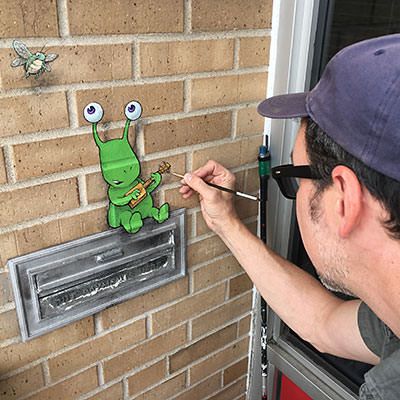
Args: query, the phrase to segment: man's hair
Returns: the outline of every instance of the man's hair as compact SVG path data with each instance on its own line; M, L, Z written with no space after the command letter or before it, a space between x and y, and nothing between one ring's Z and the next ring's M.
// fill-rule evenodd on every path
M400 182L399 182L372 169L350 154L334 141L311 119L307 117L307 123L305 139L306 141L306 149L312 170L323 178L313 181L317 189L316 196L323 192L326 188L332 184L332 180L331 173L335 166L340 165L346 166L353 170L360 182L371 194L375 198L380 202L382 206L389 214L389 218L382 222L390 237L400 240Z

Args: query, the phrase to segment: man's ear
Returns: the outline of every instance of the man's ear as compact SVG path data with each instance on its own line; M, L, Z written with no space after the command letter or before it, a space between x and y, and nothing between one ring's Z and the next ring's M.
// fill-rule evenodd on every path
M355 173L349 168L345 166L339 165L332 170L332 178L334 187L337 195L335 209L339 222L339 235L344 238L349 236L353 230L357 227L361 218L363 203L363 196L362 187Z

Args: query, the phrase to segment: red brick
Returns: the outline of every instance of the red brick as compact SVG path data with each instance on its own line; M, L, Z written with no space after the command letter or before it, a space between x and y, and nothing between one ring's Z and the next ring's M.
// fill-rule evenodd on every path
M13 299L11 284L8 272L2 272L4 273L0 273L0 306L2 306L14 300Z
M259 101L265 98L267 75L266 73L248 73L244 74L195 79L192 82L191 91L191 109L197 109L248 102Z
M249 163L253 163L257 161L258 147L262 142L260 137L254 137L250 138L244 138L238 141L233 142L199 150L193 152L193 169L197 169L203 165L209 160L214 160L220 163L226 168L234 168Z
M108 200L108 184L104 180L101 172L97 172L90 174L86 175L87 197L89 203L93 203Z
M7 233L0 235L0 267L4 267L7 263L8 259L16 257L18 255L18 251L16 239L14 231L9 233Z
M78 398L79 396L92 390L96 388L98 384L97 368L93 367L73 377L59 383L55 385L49 387L33 396L29 397L28 400L41 400L74 399Z
M231 279L230 282L229 294L229 298L232 298L252 289L253 285L252 281L250 279L247 274L243 274L241 275Z
M162 287L117 305L104 310L101 314L104 329L107 329L124 321L144 313L163 304L176 300L183 296L188 294L189 290L187 276Z
M249 342L248 338L244 338L239 342L237 342L222 350L216 353L190 368L191 383L195 383L203 379L208 375L218 370L223 368L227 365L244 356L248 354L248 346Z
M181 346L185 343L187 334L186 329L186 324L157 337L147 341L142 344L137 346L130 350L104 362L104 370L105 380L109 381L162 355L168 353Z
M222 2L211 0L193 0L192 5L192 27L193 31L222 31L240 29L260 29L271 27L272 11L272 0L252 0L251 5L245 0L226 0Z
M194 271L192 275L193 277L193 286L195 291L205 288L205 287L213 285L218 282L238 274L243 271L241 267L235 258L231 254L229 256L222 258Z
M242 315L251 310L252 304L252 292L223 305L197 318L192 321L192 337L195 338L201 336L209 331L240 317Z
M58 36L57 11L55 0L42 0L38 2L33 1L17 0L12 1L4 0L0 0L0 38L7 38L35 37L46 36Z
M225 370L223 374L224 383L224 387L247 373L248 363L248 359L247 357L242 360L239 361L226 369Z
M74 169L99 164L98 149L94 142L92 135L86 134L71 137L40 141L24 144L14 146L16 175L18 180L22 180L30 178Z
M209 400L228 400L236 398L241 394L245 393L246 391L246 379L245 377L240 380L232 385L224 389L220 392L214 396L210 397Z
M136 373L128 378L129 394L131 396L138 393L151 386L161 381L165 378L167 369L166 359L164 359Z
M79 0L70 0L68 3L68 13L69 17L71 34L77 35L125 34L183 32L183 1L179 0L170 0L161 2L157 0L151 0L132 2L128 0L120 0L117 4L104 0L99 1L89 0L83 2Z
M16 369L26 365L33 361L73 344L81 341L93 335L94 331L93 318L86 318L82 320L35 339L24 343L12 344L6 347L3 347L0 353L0 374L2 375Z
M76 179L72 178L63 181L59 181L6 192L0 193L0 204L2 204L0 211L0 226L6 226L48 215L55 214L59 212L79 207L78 191Z
M221 384L221 380L220 373L218 373L208 378L202 382L190 388L186 391L180 395L174 398L174 400L202 400L206 398L220 388Z
M243 220L248 218L257 216L258 214L258 202L256 201L251 200L243 198L235 198L235 207L237 211L239 218Z
M170 371L173 372L185 367L195 361L215 351L220 348L225 346L236 338L236 324L233 324L202 339L177 352L170 357Z
M237 124L237 136L251 136L257 134L262 134L264 130L264 126L265 120L257 111L257 107L246 107L238 111Z
M242 67L252 67L257 66L268 65L269 61L270 36L265 37L248 37L240 39L239 66Z
M239 321L239 331L238 336L240 337L244 335L249 333L251 326L250 328L251 321L251 317L250 315L243 318Z
M177 303L161 310L152 315L152 322L153 332L157 333L167 329L202 312L214 307L224 301L225 293L225 285L223 284L208 290L184 299Z
M230 136L231 128L231 112L223 112L221 113L209 114L198 116L166 121L157 122L144 126L145 154L172 149L179 147L188 146L221 139L225 138Z
M160 383L154 388L148 391L137 397L136 396L136 400L152 400L165 399L169 398L174 395L175 395L184 389L186 385L186 373L182 373L164 382Z
M183 196L179 193L180 186L179 188L169 189L165 190L165 201L168 202L172 210L183 208L188 209L192 208L199 207L200 203L199 202L199 198L197 194L192 195L189 199L185 199L181 197Z
M121 382L120 382L108 388L87 399L88 400L123 400L123 387Z
M68 127L69 125L69 119L67 109L67 105L65 93L42 93L33 95L10 97L0 99L0 108L2 111L2 122L0 126L0 137L9 136L20 134L36 132Z
M3 400L13 400L21 398L26 395L43 387L45 383L44 384L44 379L41 364L34 367L24 371L18 374L2 380L0 380L0 398Z
M0 313L0 341L10 339L19 336L19 329L16 312L15 310L11 310L3 313Z
M227 252L229 250L226 246L218 236L214 236L194 243L188 246L187 251L187 261L189 268L197 264L210 260L215 257L219 256Z
M82 368L133 345L137 342L145 339L146 335L145 318L127 326L98 337L87 343L81 345L50 359L48 363L52 379L57 380Z
M220 70L232 69L233 65L233 55L234 45L233 40L228 40L204 40L152 43L142 43L140 48L141 66L141 75L148 76L167 75Z

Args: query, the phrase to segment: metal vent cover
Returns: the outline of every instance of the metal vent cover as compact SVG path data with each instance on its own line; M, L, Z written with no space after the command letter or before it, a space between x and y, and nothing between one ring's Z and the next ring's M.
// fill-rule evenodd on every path
M9 260L8 263L21 333L23 341L36 337L80 319L96 313L108 307L155 289L186 275L185 219L184 208L171 213L170 219L161 225L151 220L146 220L140 232L134 235L126 233L123 229L110 230Z

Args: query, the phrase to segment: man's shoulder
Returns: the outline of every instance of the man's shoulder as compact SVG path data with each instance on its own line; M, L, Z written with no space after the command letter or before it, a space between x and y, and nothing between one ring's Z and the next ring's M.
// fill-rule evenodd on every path
M400 340L383 321L381 321L377 315L370 309L368 305L362 302L358 311L358 324L361 336L369 349L382 359L384 359L397 350L400 349Z
M360 306L358 314L358 322L361 335L367 346L376 354L380 357L381 361L378 365L370 369L365 375L365 382L360 389L360 400L376 399L395 400L400 399L400 340L374 313L364 302Z

